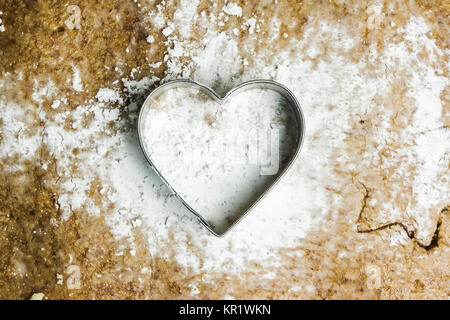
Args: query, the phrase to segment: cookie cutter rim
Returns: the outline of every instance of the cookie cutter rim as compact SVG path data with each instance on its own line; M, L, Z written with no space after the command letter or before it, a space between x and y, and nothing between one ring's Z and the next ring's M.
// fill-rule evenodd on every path
M304 140L305 130L305 120L301 105L293 93L285 86L273 80L265 80L261 79L246 81L231 89L222 96L218 94L211 88L201 83L191 80L183 79L172 80L160 85L151 91L143 103L139 112L138 121L138 133L139 143L144 155L150 166L169 189L186 208L216 237L223 237L227 234L253 210L279 182L285 175L293 165L298 157ZM285 98L294 113L296 122L296 142L294 151L284 166L279 171L276 177L266 189L230 224L225 228L223 232L216 232L215 228L198 212L190 206L170 184L164 177L154 164L146 148L143 134L148 108L155 96L171 89L196 86L205 91L217 102L221 104L227 103L232 96L239 91L240 93L245 89L255 88L272 90L278 93Z

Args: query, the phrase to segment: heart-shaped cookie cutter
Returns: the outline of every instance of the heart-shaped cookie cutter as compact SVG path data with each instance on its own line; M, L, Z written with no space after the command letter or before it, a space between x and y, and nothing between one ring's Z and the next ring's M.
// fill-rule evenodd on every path
M164 83L153 90L146 99L141 108L139 113L138 124L138 133L140 146L145 156L151 167L172 192L189 211L193 213L208 230L214 235L218 237L222 237L235 227L243 218L251 212L282 178L291 167L298 157L304 139L305 123L303 112L299 102L291 91L281 84L271 80L253 80L242 83L229 91L223 96L218 95L213 89L203 84L190 80L174 80ZM198 212L191 207L173 188L154 164L146 147L144 140L144 132L145 122L151 105L160 94L169 90L179 88L187 88L191 88L195 87L206 93L217 102L221 104L225 104L232 98L235 93L250 89L268 89L276 92L284 98L291 108L295 117L296 123L296 129L295 148L287 162L279 171L276 178L272 182L259 196L256 200L252 203L222 232L217 232L211 224Z

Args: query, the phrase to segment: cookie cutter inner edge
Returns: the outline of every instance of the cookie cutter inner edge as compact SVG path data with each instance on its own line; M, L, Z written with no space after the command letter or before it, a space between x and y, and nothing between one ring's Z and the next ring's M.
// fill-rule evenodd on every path
M227 234L253 210L274 187L283 177L295 162L299 155L304 140L305 124L304 115L300 104L294 94L285 86L277 82L270 80L253 80L242 83L232 89L222 96L218 95L212 88L198 82L191 80L180 79L169 81L155 88L148 96L141 107L138 119L138 136L140 146L145 156L151 167L171 191L190 212L216 237L222 237ZM296 141L294 151L287 162L280 170L279 174L266 189L261 193L257 199L253 202L230 224L225 228L223 232L216 232L215 228L199 213L190 206L176 191L164 177L153 163L145 145L143 131L144 133L145 122L150 106L155 98L164 92L176 88L187 88L197 87L204 91L217 102L221 104L227 103L236 92L255 88L272 90L284 97L293 111L296 121Z

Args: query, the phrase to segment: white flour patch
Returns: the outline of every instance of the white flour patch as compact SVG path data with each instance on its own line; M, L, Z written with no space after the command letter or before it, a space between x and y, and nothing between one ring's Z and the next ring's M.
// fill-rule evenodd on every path
M54 100L51 106L52 109L56 109L60 106L61 102L60 100Z
M0 32L5 32L5 26L4 28L2 17L3 13L4 12L0 11Z
M107 88L101 88L96 95L97 100L100 102L107 102L123 104L123 100L119 92L116 90L111 89Z
M173 22L176 29L179 33L182 38L187 38L190 34L193 25L194 27L198 17L197 12L197 8L200 0L181 0L178 9L174 12Z
M178 21L198 21L209 29L199 42L177 39L178 22L172 21L159 10L149 16L154 29L174 28L166 40L170 48L164 58L167 71L163 81L179 78L190 78L204 83L222 94L241 82L258 78L273 79L289 87L302 103L306 119L306 140L299 160L285 178L268 196L228 237L218 239L209 234L173 196L148 165L139 147L135 129L129 129L136 120L138 109L136 102L124 107L121 115L107 103L125 101L125 95L119 96L113 87L99 90L97 100L73 109L65 107L62 99L53 118L34 107L18 107L1 97L0 108L2 138L0 156L4 158L16 153L23 159L35 159L41 141L47 144L57 160L57 169L60 180L59 200L65 219L75 210L94 215L105 213L107 222L116 239L129 239L129 250L134 250L133 231L136 227L147 236L151 253L177 262L192 272L210 271L240 273L254 261L263 266L277 266L281 259L277 249L296 247L312 228L319 228L327 216L343 209L342 196L332 190L342 190L348 182L334 172L336 153L342 152L353 120L373 108L375 95L385 96L390 93L391 79L385 76L385 66L381 62L375 71L380 77L367 77L365 61L355 63L339 54L333 52L332 48L350 48L354 42L351 32L341 25L317 24L313 21L304 26L305 34L301 41L295 41L269 58L263 48L257 51L251 42L243 48L225 32L215 31L216 17L203 15L197 17L193 6L184 12L181 6L175 13ZM439 121L439 94L449 80L433 75L430 66L418 66L424 73L417 78L410 74L410 89L418 108L413 130L400 137L401 142L416 136L414 147L404 149L409 155L408 162L420 164L418 172L411 173L410 180L418 202L410 204L409 210L420 236L425 239L430 235L429 227L433 222L426 210L437 210L448 195L448 159L448 135ZM138 80L122 79L126 95L145 95L159 79L151 76ZM415 55L402 48L401 43L383 52L381 59L394 71L397 67L395 57L399 54L405 65L413 65L415 61L404 59ZM415 46L435 46L432 40L427 40L420 28L421 21L413 20L405 31L405 36L411 35ZM313 65L309 58L316 57L324 40L328 43L330 57ZM86 194L97 180L101 183L101 205L97 204ZM369 160L356 165L350 161L342 168L350 174L376 164ZM83 89L79 70L74 67L73 78L67 81L77 92ZM33 98L40 105L48 90L36 87ZM44 123L37 132L27 132L27 128L36 124L30 114ZM390 123L379 122L380 139L386 137ZM75 147L84 150L75 157L72 151ZM87 116L93 118L87 126L82 122ZM248 23L242 28L250 31L254 23ZM73 130L63 129L68 120ZM186 29L179 34L188 37L190 32ZM114 124L118 130L111 131L109 124ZM269 21L278 29L277 21ZM399 209L388 203L394 212ZM11 164L10 170L18 170ZM276 39L274 31L271 41Z
M244 212L271 183L293 153L295 146L296 128L295 115L282 96L276 92L265 89L250 89L235 93L227 104L219 104L196 87L173 89L156 97L154 101L147 105L148 111L145 122L144 141L154 164L170 184L188 204L214 226L217 231L221 232Z
M238 5L232 2L230 2L223 7L223 11L228 14L231 15L237 16L241 16L242 14L242 8Z
M249 34L253 34L255 31L256 24L257 20L254 18L248 18L250 19L246 19L243 25L244 26L248 28L248 32Z
M256 57L252 68L246 67L245 59L241 57L236 43L225 34L209 31L197 50L189 43L170 40L184 48L183 52L192 60L180 69L179 55L168 52L166 59L169 67L166 78L189 77L213 87L222 94L243 81L258 78L273 78L290 87L303 103L307 124L308 136L300 159L293 169L255 210L227 238L217 239L208 234L170 194L153 173L148 172L145 184L135 168L129 167L130 171L122 174L123 169L114 174L124 178L114 178L116 189L131 194L145 193L139 202L133 195L129 201L134 204L130 210L137 209L136 203L143 203L144 210L140 212L144 230L147 230L153 250L169 258L173 256L179 263L189 269L216 270L235 272L245 267L249 261L255 260L262 264L277 265L279 257L274 249L284 247L294 247L311 227L320 225L323 217L331 210L340 206L340 199L331 190L342 183L334 174L330 160L333 148L343 144L344 132L349 129L349 121L355 114L363 112L374 96L383 86L374 80L369 81L359 73L362 67L336 56L333 63L321 63L316 69L308 62L289 58L289 50L284 51L270 64L266 64L263 58ZM113 214L114 220L110 220L112 230L119 235L132 216ZM339 33L341 42L334 46L345 46L349 41L343 30L335 29L325 24L322 29L324 34L331 32ZM300 52L304 44L315 46L314 37L298 44ZM168 228L176 238L169 241L166 235ZM196 255L193 248L200 248L204 254ZM156 197L147 189L148 183L153 187ZM330 104L336 106L332 111L327 110ZM114 200L121 202L126 198L118 197ZM158 252L158 244L166 251ZM315 142L310 139L315 136L319 137ZM354 79L350 84L346 79Z
M401 70L409 75L407 96L415 103L416 110L411 123L398 134L390 131L389 110L385 110L386 121L377 131L376 140L379 146L384 146L395 141L402 144L393 152L396 156L384 160L381 169L388 171L390 167L397 166L396 172L390 172L392 177L412 187L412 196L408 203L406 210L402 210L393 203L383 203L383 208L379 213L379 221L386 223L397 221L405 223L410 231L414 231L415 237L424 244L428 244L431 240L439 217L440 211L448 205L449 183L450 131L443 127L442 116L442 104L440 98L442 90L449 85L449 80L437 73L430 65L443 53L427 35L429 29L422 17L412 17L404 30L400 32L408 40L409 46L404 42L388 45L379 59L389 69ZM410 47L427 51L429 62L418 61L417 52L409 51ZM391 193L395 196L404 192L402 188L392 188ZM372 155L379 155L379 151L371 150ZM392 81L395 77L389 73L388 80ZM372 160L368 159L367 165L371 165ZM401 197L406 198L406 194Z
M83 91L83 89L81 77L79 69L76 67L74 66L72 67L73 71L73 75L72 86L75 91L79 92Z

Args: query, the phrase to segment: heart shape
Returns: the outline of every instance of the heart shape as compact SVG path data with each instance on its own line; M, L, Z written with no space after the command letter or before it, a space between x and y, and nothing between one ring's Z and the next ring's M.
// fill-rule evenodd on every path
M161 85L149 94L140 111L138 123L138 132L140 144L144 154L153 169L176 196L201 222L215 236L222 237L247 215L281 179L297 158L302 145L305 127L303 114L299 103L290 90L277 82L266 80L254 80L243 83L221 97L212 89L202 84L189 80L174 80ZM266 162L262 165L261 154ZM268 167L266 157L270 158Z

